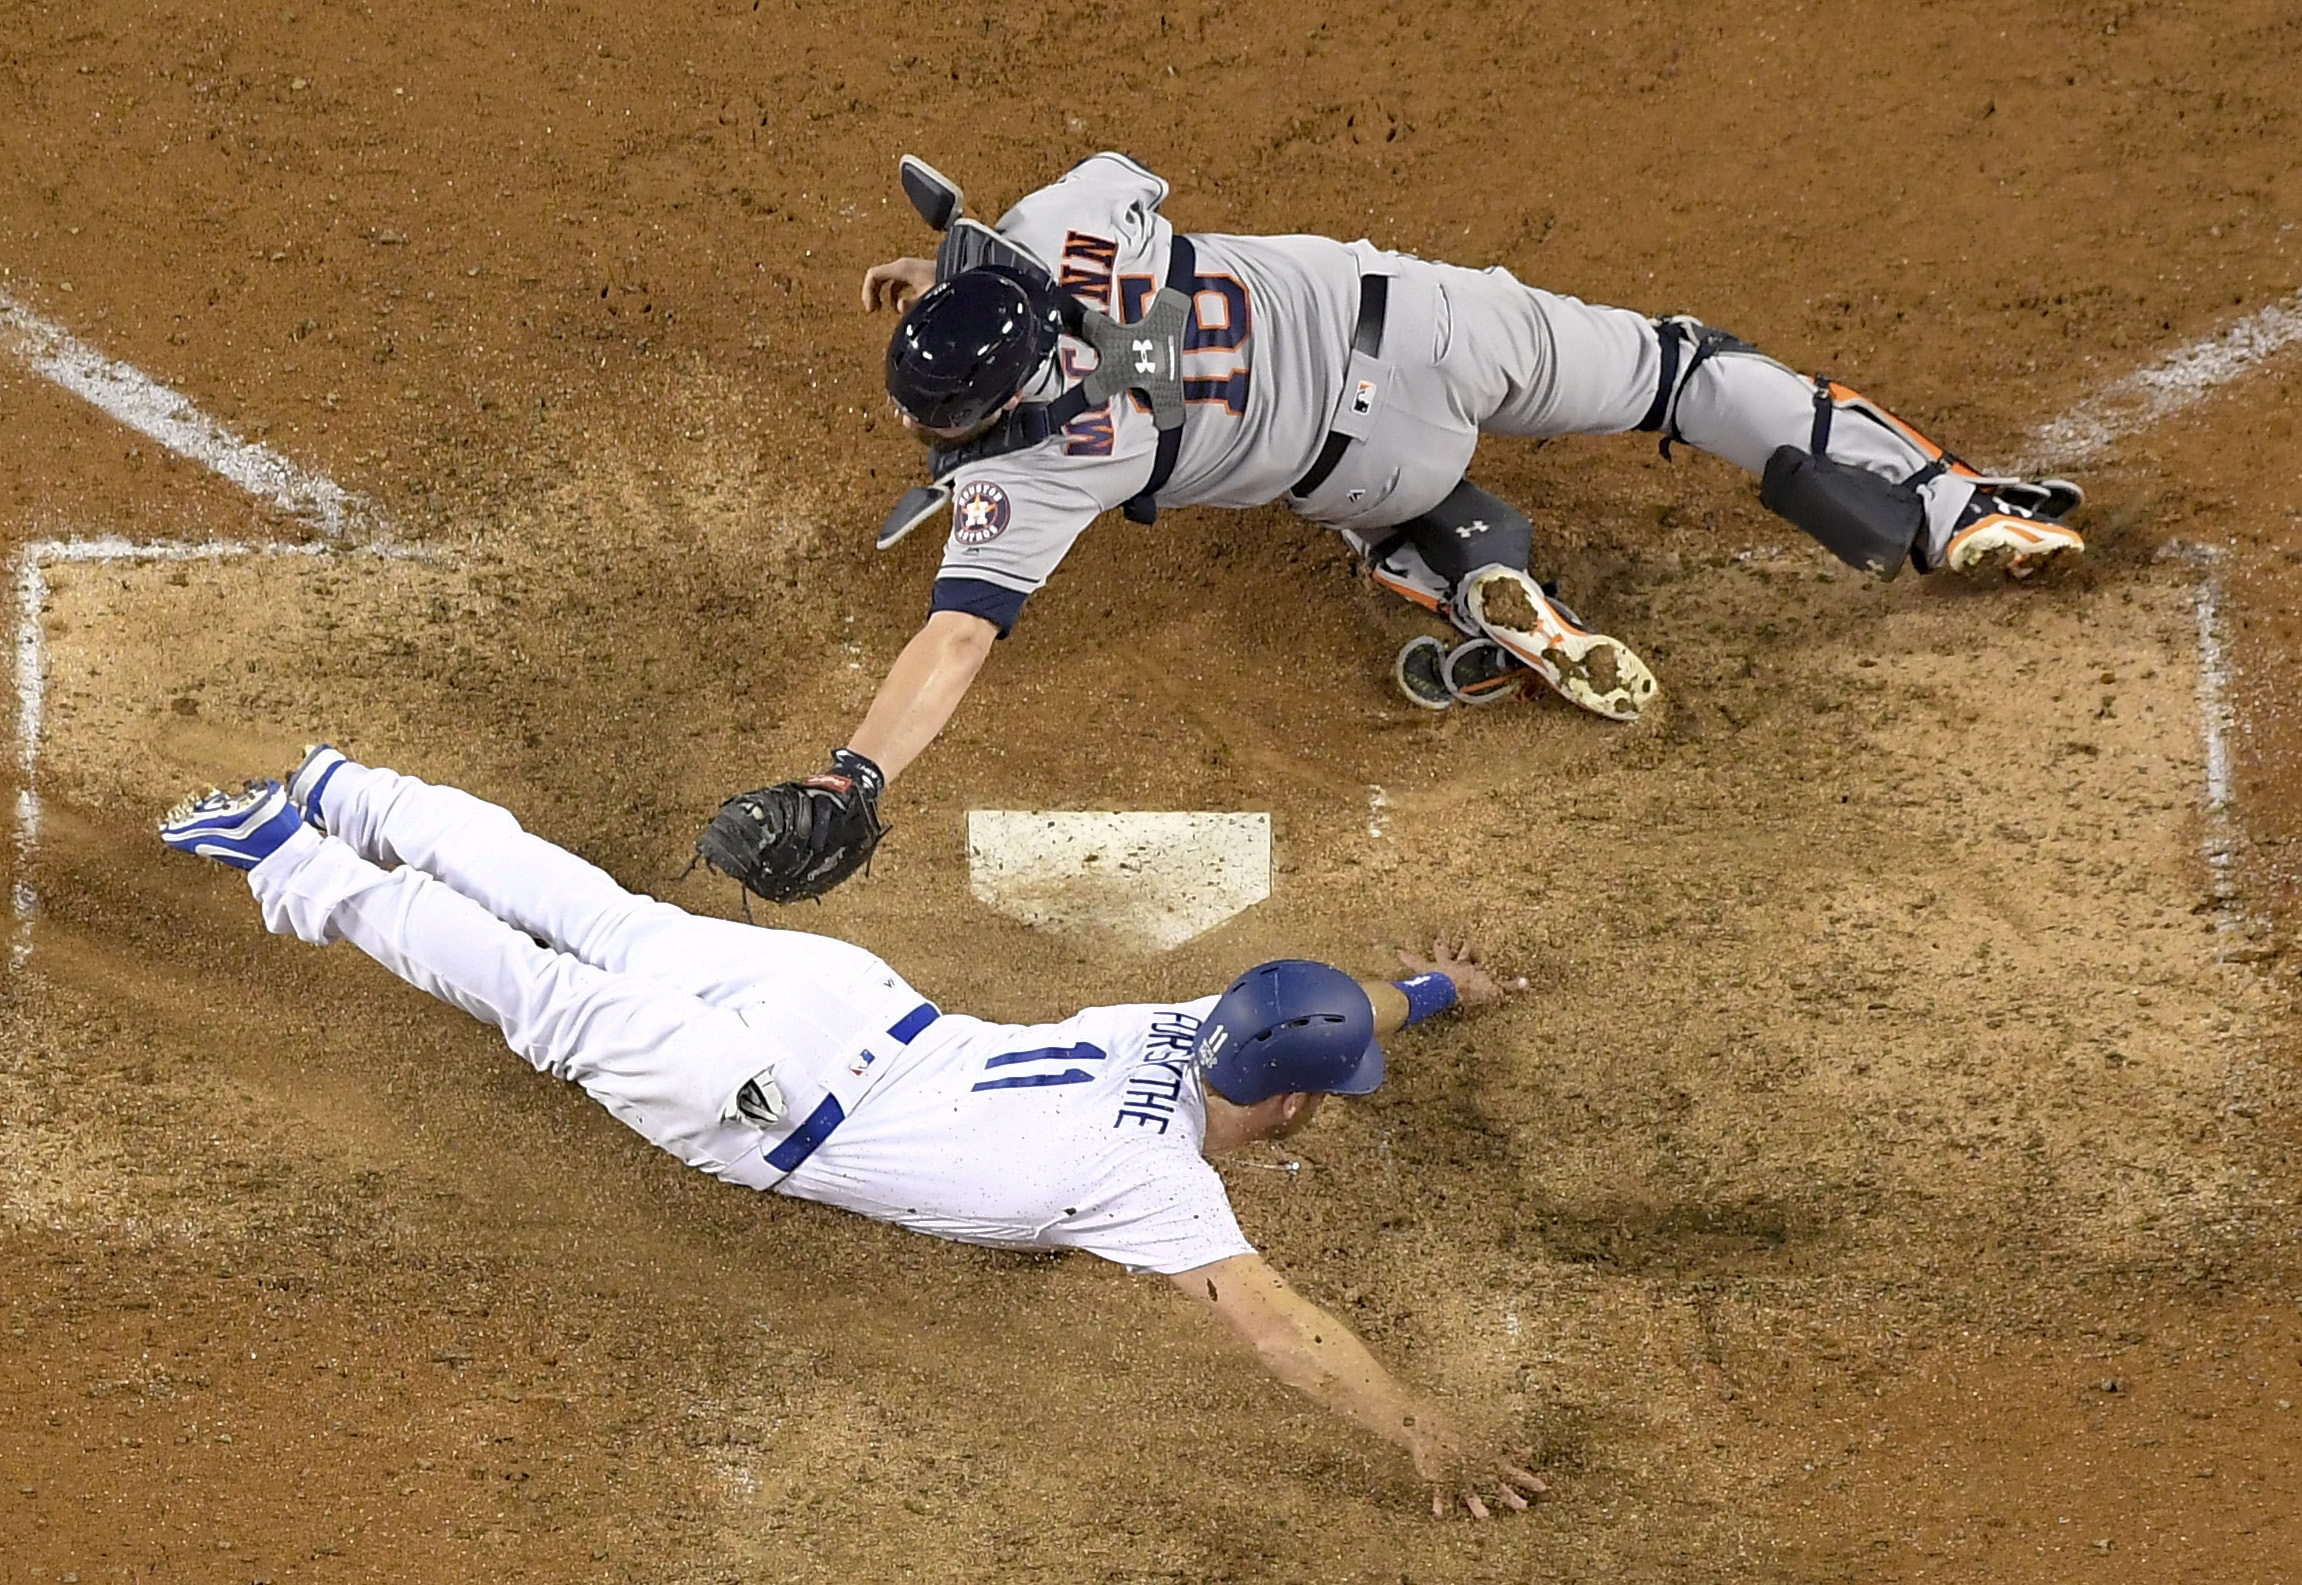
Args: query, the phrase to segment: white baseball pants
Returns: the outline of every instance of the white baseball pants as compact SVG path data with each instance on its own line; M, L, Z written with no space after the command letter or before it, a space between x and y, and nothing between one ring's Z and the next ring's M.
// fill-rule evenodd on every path
M838 940L705 917L626 891L601 869L523 829L509 812L466 793L347 762L326 784L323 811L331 836L306 826L248 875L268 928L316 944L346 939L402 979L496 1027L512 1049L539 1069L576 1082L626 1125L690 1165L759 1188L782 1177L761 1162L762 1131L731 1112L737 1089L790 1064L811 1073L922 1000L875 955Z

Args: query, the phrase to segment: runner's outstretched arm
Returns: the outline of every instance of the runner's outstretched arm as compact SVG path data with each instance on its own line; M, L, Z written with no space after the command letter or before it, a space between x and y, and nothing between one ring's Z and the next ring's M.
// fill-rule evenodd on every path
M1445 1411L1395 1378L1345 1323L1295 1291L1260 1255L1246 1253L1172 1276L1175 1286L1220 1317L1253 1348L1277 1378L1406 1451L1430 1491L1434 1517L1443 1517L1458 1499L1474 1518L1485 1519L1489 1512L1478 1488L1485 1487L1507 1508L1525 1509L1526 1497L1548 1489L1540 1479L1497 1450L1473 1453Z

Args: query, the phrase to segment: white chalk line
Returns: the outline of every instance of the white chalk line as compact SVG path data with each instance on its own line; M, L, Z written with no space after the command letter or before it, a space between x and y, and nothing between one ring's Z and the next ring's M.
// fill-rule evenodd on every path
M2111 383L2035 433L2036 455L2025 465L2028 472L2087 461L2119 441L2199 402L2210 393L2302 339L2302 291Z
M377 543L353 547L226 541L187 542L169 541L136 542L110 536L85 539L40 541L26 545L19 555L17 573L18 619L14 641L19 775L15 832L16 873L11 898L15 929L10 961L20 970L32 953L32 924L38 909L38 893L31 880L31 867L39 842L43 812L37 780L46 698L47 662L43 616L49 589L44 569L53 564L215 560L242 556L319 557L349 553L393 560L433 561L434 554L424 549Z
M2162 554L2194 564L2201 571L2193 605L2200 667L2197 688L2204 757L2204 828L2202 850L2218 936L2229 936L2242 924L2236 868L2241 841L2237 820L2231 742L2235 727L2227 651L2222 628L2220 565L2226 552L2219 546L2170 543Z
M244 440L198 410L187 397L127 364L113 360L0 291L0 345L36 373L181 456L204 465L243 490L337 539L354 527L384 532L384 517L373 504L320 474L301 468L267 446Z
M2115 381L2035 432L2036 455L2023 465L2028 472L2068 466L2094 458L2118 442L2188 408L2302 340L2302 292L2297 292ZM2241 836L2236 812L2230 744L2235 724L2221 614L2220 547L2174 543L2164 553L2199 567L2195 612L2199 665L2198 699L2205 764L2203 848L2218 935L2228 936L2241 925L2237 868Z
M393 548L388 519L373 503L263 445L244 440L199 410L185 395L88 345L4 292L0 292L0 347L39 375L177 454L199 463L245 492L320 530L325 542L315 545L172 541L133 542L117 537L40 541L23 547L17 566L18 623L15 638L19 788L15 824L16 875L10 893L16 929L10 958L20 968L31 954L31 926L39 901L31 877L43 817L37 775L45 705L47 661L41 615L47 599L46 567L55 563L211 559L247 555L311 555L327 553L354 528L362 530L363 552L398 559L429 559L427 552Z

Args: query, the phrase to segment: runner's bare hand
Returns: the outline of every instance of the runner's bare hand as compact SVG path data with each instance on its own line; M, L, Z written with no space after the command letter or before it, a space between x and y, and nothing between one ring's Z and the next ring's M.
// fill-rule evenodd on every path
M1528 1499L1548 1491L1546 1482L1523 1466L1532 1455L1532 1448L1510 1448L1507 1457L1480 1456L1467 1452L1451 1434L1442 1432L1414 1454L1417 1471L1429 1489L1433 1519L1443 1520L1453 1512L1457 1502L1472 1519L1482 1521L1492 1517L1484 1492L1491 1492L1493 1501L1512 1511L1524 1511L1529 1505Z
M1431 958L1425 959L1405 949L1397 952L1400 963L1416 974L1435 972L1445 974L1456 986L1457 1005L1467 1009L1492 1005L1504 998L1504 990L1481 964L1481 951L1467 939L1460 940L1451 949L1444 936L1433 940ZM1514 988L1525 989L1525 982L1521 979Z

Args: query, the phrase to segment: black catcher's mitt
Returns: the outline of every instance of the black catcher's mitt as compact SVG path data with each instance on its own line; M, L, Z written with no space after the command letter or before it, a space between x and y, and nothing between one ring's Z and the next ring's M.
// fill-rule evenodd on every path
M777 905L820 896L865 866L886 829L876 814L883 779L870 760L841 749L828 772L736 795L725 802L696 842L696 855L713 869L738 881L748 892Z

